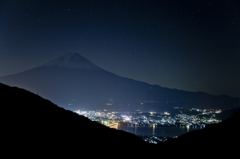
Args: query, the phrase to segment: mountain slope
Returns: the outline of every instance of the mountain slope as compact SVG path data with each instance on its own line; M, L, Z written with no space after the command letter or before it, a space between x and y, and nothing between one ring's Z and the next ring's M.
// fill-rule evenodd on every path
M238 127L240 122L240 110L230 118L219 124L207 126L201 130L195 130L180 136L176 139L171 139L159 145L154 145L146 143L141 139L134 135L129 133L109 128L100 124L93 122L86 118L77 114L59 107L48 100L46 100L37 95L22 89L7 86L0 83L1 118L3 119L1 127L1 144L4 145L2 149L2 156L7 155L11 157L33 157L37 156L46 157L68 157L66 158L86 157L93 158L98 157L113 158L114 156L132 158L156 157L160 158L171 157L181 157L190 158L198 154L210 158L216 158L226 155L230 158L238 156L238 144L240 140L239 134L240 130Z
M146 143L143 140L132 134L122 131L109 128L96 122L93 122L86 118L77 114L59 107L51 102L40 97L40 96L19 88L6 86L0 83L1 101L1 116L3 120L1 127L1 134L2 138L1 143L7 151L14 151L13 155L15 154L19 157L21 153L26 155L30 154L39 155L43 154L47 156L47 153L58 155L64 152L82 155L87 155L88 151L93 151L89 156L94 157L98 156L106 150L106 153L113 152L123 147L127 149L134 147L141 149L145 148L150 145Z
M180 136L176 139L171 139L167 141L160 145L158 146L163 147L168 150L171 149L177 150L175 152L179 152L180 153L186 151L188 152L188 156L189 158L197 153L200 153L208 158L221 158L224 156L228 156L228 158L233 158L239 155L238 150L239 152L238 144L240 141L240 136L239 138L240 131L239 127L240 123L240 111L238 110L234 115L229 118L222 121L222 123L210 125L207 125L206 128L205 128L201 130L197 130L184 134Z
M45 98L49 99L63 108L71 110L82 109L99 109L126 110L130 111L139 109L145 111L161 111L170 110L174 107L185 107L193 108L191 107L204 108L233 108L240 105L240 98L232 98L228 96L215 96L200 92L190 92L166 88L155 85L150 85L146 83L122 77L119 76L104 70L95 65L77 53L68 53L46 64L24 72L0 78L0 82L13 86L15 86L23 88L40 95Z

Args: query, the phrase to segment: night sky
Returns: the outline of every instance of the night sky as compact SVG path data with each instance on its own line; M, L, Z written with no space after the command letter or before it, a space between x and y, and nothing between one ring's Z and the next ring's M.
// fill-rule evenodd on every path
M27 70L36 67L56 58L65 53L72 52L76 52L85 57L98 66L106 70L121 76L131 78L137 80L170 88L174 88L191 91L203 91L212 94L226 94L233 96L240 97L240 0L234 0L122 0L0 0L0 76L3 76Z

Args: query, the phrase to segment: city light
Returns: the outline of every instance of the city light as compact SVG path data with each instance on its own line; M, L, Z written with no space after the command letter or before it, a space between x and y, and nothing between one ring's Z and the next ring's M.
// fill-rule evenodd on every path
M164 115L170 115L170 113L166 112L164 112Z
M118 129L118 127L120 122L125 124L129 126L148 126L152 127L153 131L153 135L155 135L155 129L159 126L178 126L184 128L186 128L189 132L191 127L192 128L196 128L197 125L200 129L205 128L205 125L208 124L218 123L222 121L214 118L214 113L218 112L219 114L222 110L205 110L203 111L199 109L193 108L192 107L192 111L196 111L196 112L200 111L198 115L189 115L181 113L179 114L175 114L175 116L170 116L170 113L165 111L165 112L160 113L152 112L146 112L149 114L144 114L136 112L127 112L123 113L117 112L95 111L82 111L78 110L74 111L76 113L80 115L84 116L93 121L96 121L110 128ZM147 142L153 143L157 144L155 143L163 142L167 140L166 138L152 138L148 137ZM176 136L172 138L177 138L177 136ZM202 115L203 113L207 115Z

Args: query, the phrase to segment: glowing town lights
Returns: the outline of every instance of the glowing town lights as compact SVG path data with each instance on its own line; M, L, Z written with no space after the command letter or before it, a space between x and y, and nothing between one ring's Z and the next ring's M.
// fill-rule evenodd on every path
M125 120L129 121L127 120L131 120L129 116L128 118L126 115Z
M164 115L170 115L170 113L166 112L164 112Z
M204 123L205 124L218 123L222 121L218 120L212 118L216 115L210 113L210 110L206 110L206 112L202 112L202 109L198 115L189 115L181 113L182 114L177 114L176 113L174 117L167 115L171 113L165 112L160 112L161 116L155 112L149 112L149 115L137 114L133 116L129 115L129 111L127 116L124 112L124 114L118 113L114 114L114 112L94 111L83 111L77 110L73 112L88 118L93 121L96 121L104 125L108 126L112 128L117 128L118 124L115 123L118 122L124 122L127 124L129 124L137 126L147 125L153 128L153 130L159 125L172 125L176 126L177 124L181 127L185 125L188 130L186 131L189 131L191 127L196 127L196 125L199 125L201 129L205 127ZM200 114L206 114L210 114L212 115L210 119L205 117L206 116L199 117ZM213 112L218 111L222 111L219 109L215 110L213 110ZM194 111L198 110L195 108L193 108L193 112ZM166 115L164 116L163 117L163 113ZM156 116L152 117L154 114Z
M114 123L112 123L108 125L107 126L111 128L118 129L118 123L116 122Z

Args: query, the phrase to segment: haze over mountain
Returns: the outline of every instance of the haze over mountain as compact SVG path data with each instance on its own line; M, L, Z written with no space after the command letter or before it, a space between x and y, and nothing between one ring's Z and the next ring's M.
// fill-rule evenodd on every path
M236 107L240 105L240 98L233 98L225 95L217 96L211 95L201 92L190 92L179 90L166 88L156 85L152 85L142 82L122 77L119 76L102 69L77 53L67 53L54 60L51 61L41 66L16 74L3 77L0 78L0 82L13 86L21 87L50 100L63 108L71 110L84 109L101 109L122 110L129 111L133 110L152 111L163 111L170 110L174 107L195 108L219 108L223 109Z

